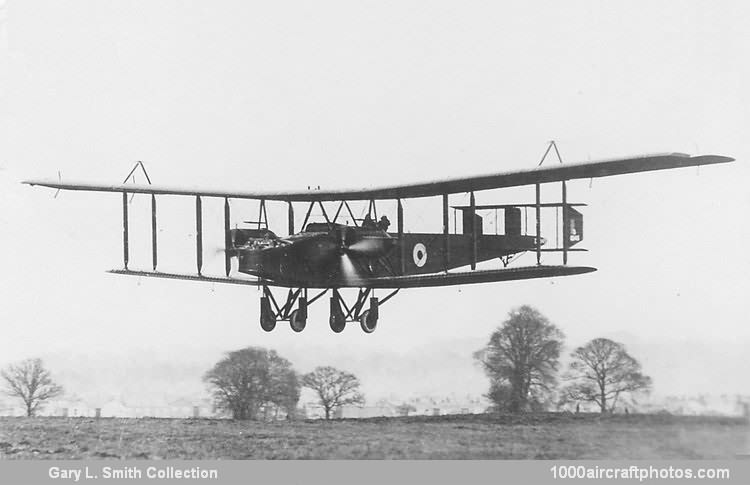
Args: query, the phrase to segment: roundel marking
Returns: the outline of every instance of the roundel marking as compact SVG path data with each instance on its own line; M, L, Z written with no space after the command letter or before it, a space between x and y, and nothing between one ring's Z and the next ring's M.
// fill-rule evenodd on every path
M413 249L413 258L414 262L417 267L422 267L426 264L427 258L427 251L425 245L422 243L416 243Z

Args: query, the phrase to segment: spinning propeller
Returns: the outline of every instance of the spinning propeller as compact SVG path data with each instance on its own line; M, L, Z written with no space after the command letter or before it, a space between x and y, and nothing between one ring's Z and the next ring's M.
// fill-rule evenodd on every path
M370 261L375 260L383 256L392 248L394 241L386 233L378 234L370 234L362 235L361 229L345 226L337 226L329 234L337 243L337 251L340 261L339 266L342 277L347 281L363 279L354 260L363 260Z
M335 227L329 235L337 242L337 252L339 259L339 267L342 278L347 281L361 279L361 275L351 256L353 254L357 256L367 256L358 252L355 248L361 241L357 241L357 235L355 229L350 227Z

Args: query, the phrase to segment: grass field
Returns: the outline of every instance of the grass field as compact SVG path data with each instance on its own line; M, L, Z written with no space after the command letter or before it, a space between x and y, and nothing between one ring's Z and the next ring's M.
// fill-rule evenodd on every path
M364 419L356 420L275 422L242 422L208 419L150 419L34 418L0 417L0 459L68 459L91 458L122 459L463 459L562 459L730 458L750 450L750 425L738 418L672 416L668 415L619 415L603 417L591 414L548 414L518 415L474 415Z

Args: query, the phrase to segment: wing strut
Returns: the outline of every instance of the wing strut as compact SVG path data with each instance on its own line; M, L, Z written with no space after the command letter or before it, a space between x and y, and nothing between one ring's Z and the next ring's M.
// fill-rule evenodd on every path
M538 182L535 186L535 200L536 222L536 253L537 265L541 265L541 214L540 191L540 185Z
M352 222L355 227L359 227L359 224L348 202L349 201L344 201L345 207L346 207L351 218Z
M332 226L332 223L328 216L324 206L323 207L322 201L318 201L318 204L321 209L323 215L326 222L329 227L329 231Z
M202 207L201 196L196 196L196 262L198 275L202 276L201 272L202 270L203 257L202 244Z
M443 204L443 232L444 236L443 243L443 254L444 266L446 272L449 267L450 255L449 221L448 204L448 194L443 194L442 198Z
M290 236L294 234L294 214L293 205L291 201L289 201L288 204L288 232Z
M476 269L477 257L477 228L475 210L476 212L476 205L474 192L472 191L470 194L470 210L471 218L470 216L471 232L471 269L474 270Z
M154 194L152 194L151 197L152 215L151 219L152 237L152 265L153 271L156 271L157 265L157 227L156 204L156 199Z
M403 207L400 197L397 201L397 228L399 241L401 274L402 275L406 274L405 267L405 259L406 249L404 244L403 231L404 226Z
M124 267L126 271L128 268L129 257L128 236L129 232L128 221L128 196L127 192L123 192L122 198L123 202L123 255Z
M307 225L310 216L314 206L315 202L316 201L311 201L308 208L307 212L300 230L304 230Z
M562 191L562 208L563 240L563 265L567 264L568 255L569 239L568 234L569 228L568 217L567 196L567 192L566 181L563 180L561 183Z
M230 213L229 198L225 198L224 203L224 221L225 243L224 251L225 259L225 273L228 278L231 271L231 258L232 254L230 251L234 249L233 247L231 234L230 223Z

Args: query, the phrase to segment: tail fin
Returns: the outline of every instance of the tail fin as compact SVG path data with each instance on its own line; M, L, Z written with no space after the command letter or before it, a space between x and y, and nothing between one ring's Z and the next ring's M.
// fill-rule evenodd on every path
M565 233L564 246L568 249L583 240L583 215L575 209L569 206L568 205L565 209L567 213L566 215L567 227L564 228Z

